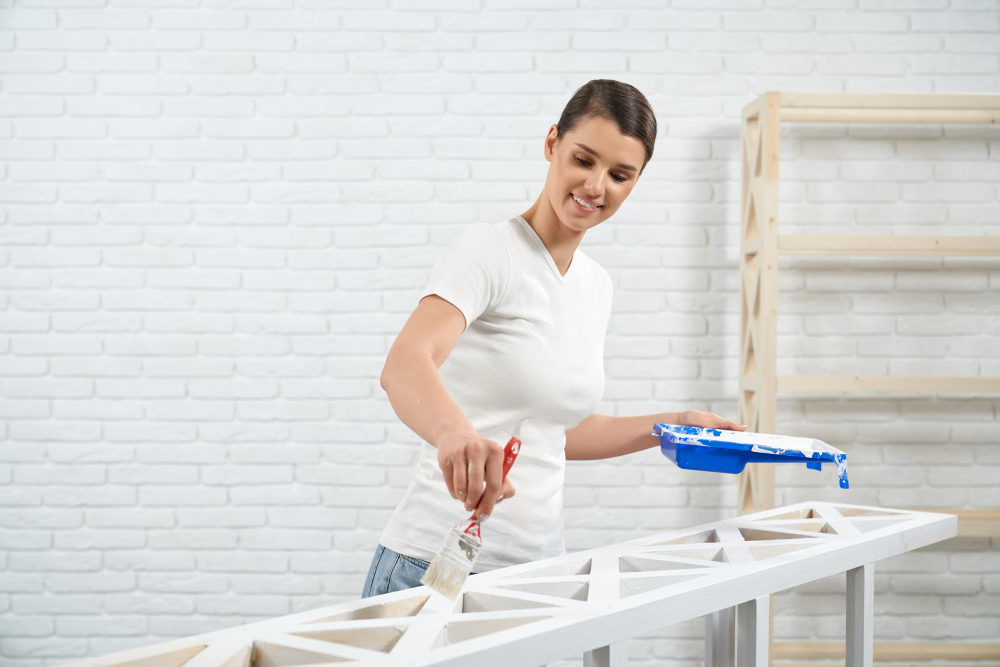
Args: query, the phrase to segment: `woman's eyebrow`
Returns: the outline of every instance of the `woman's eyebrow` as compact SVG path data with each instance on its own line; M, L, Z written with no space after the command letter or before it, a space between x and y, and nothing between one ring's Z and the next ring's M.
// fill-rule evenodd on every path
M578 143L574 143L595 157L600 158L600 155L595 151L589 147L585 145ZM633 171L637 171L637 169L633 166L621 163L619 163L615 166L623 169Z

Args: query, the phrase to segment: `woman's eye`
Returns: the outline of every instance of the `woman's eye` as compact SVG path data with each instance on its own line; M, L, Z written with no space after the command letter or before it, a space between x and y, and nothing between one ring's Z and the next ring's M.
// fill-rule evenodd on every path
M627 180L627 177L620 177L612 173L612 176L616 182L623 182ZM576 157L576 161L583 166L589 166L589 162Z

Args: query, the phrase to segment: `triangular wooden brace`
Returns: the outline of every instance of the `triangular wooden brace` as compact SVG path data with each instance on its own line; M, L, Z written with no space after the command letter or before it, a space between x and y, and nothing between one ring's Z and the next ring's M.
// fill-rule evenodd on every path
M497 579L508 578L519 578L562 576L587 575L591 573L591 559L587 558L580 560L553 564L533 569L518 571Z
M865 516L911 516L906 512L900 512L888 510L875 510L858 508L843 506L832 504L831 506L845 518Z
M818 514L814 512L812 508L804 508L802 509L761 517L753 519L753 522L793 519L817 519L821 518Z
M469 591L464 593L461 612L466 613L505 611L511 611L527 609L557 607L557 604L539 601L523 599L494 594L487 591Z
M571 581L539 581L530 583L526 582L508 585L497 584L492 587L504 590L518 591L560 598L585 601L588 599L589 584L585 582Z
M723 551L722 546L710 546L698 547L692 546L692 548L685 548L681 549L654 547L648 547L636 552L636 554L641 556L645 554L669 557L676 557L718 562L724 562Z
M199 644L167 651L163 653L156 653L157 646L142 647L130 653L130 657L124 659L120 662L109 662L101 659L100 664L110 667L135 667L139 665L154 664L158 667L180 667L188 662L207 648L208 644Z
M747 239L757 238L759 235L756 211L755 203L751 193L749 205L749 209L747 213L747 219L746 230L744 236Z
M350 630L325 630L292 632L288 634L306 638L357 647L370 650L386 652L390 651L403 635L403 631L395 627L377 627L373 628L362 628Z
M446 625L439 634L434 643L433 648L456 644L460 642L547 619L551 617L537 617L482 620L451 622Z
M689 569L695 569L707 567L712 567L707 564L703 565L674 561L658 558L649 558L631 555L619 557L619 572L644 572L668 570ZM656 556L669 557L668 553L660 553Z
M832 530L824 520L820 519L813 520L793 521L783 521L776 525L760 525L760 528L766 530L774 530L779 531L783 529L790 529L799 531L836 534L836 531Z
M751 528L740 527L739 530L745 541L760 541L790 539L809 539L813 537L812 535L808 536L786 533L779 530Z
M392 618L413 616L417 614L429 598L429 594L425 596L416 596L385 603L368 606L312 621L311 623L357 620L365 620L381 618Z
M253 658L250 667L283 667L297 665L306 665L322 663L348 662L348 659L330 655L317 653L294 647L274 644L259 640L254 642Z
M671 538L650 543L646 546L661 546L675 544L688 544L703 543L720 542L714 529L703 531L682 536Z

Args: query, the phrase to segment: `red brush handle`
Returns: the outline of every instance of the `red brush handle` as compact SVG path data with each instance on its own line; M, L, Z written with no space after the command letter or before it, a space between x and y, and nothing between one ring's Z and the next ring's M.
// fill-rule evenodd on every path
M516 458L521 446L521 441L515 436L510 439L505 447L504 454L504 460L502 473L501 486Z
M508 442L504 450L504 458L502 472L501 487L520 450L521 441L514 435ZM474 510L472 515L469 520L478 522L477 516L477 512Z

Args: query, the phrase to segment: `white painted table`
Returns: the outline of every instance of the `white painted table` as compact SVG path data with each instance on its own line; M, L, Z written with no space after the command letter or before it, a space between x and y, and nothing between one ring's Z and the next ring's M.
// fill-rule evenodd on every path
M706 617L706 664L731 667L738 651L740 667L768 665L768 595L841 572L847 572L847 667L872 667L873 568L876 561L956 536L957 516L820 502L806 502L471 576L455 603L424 586L73 663L77 667L260 667L340 662L369 665L530 666L583 654L588 667L625 665L627 639L697 617Z

